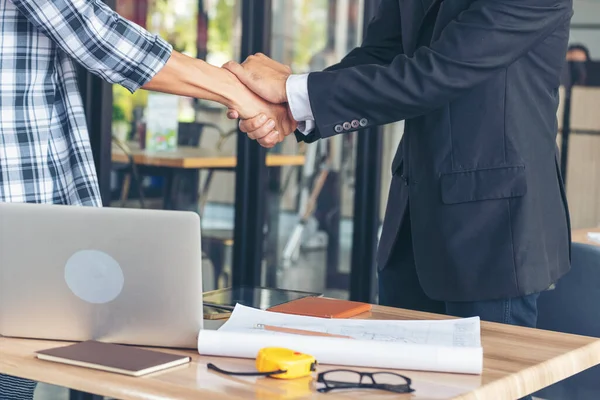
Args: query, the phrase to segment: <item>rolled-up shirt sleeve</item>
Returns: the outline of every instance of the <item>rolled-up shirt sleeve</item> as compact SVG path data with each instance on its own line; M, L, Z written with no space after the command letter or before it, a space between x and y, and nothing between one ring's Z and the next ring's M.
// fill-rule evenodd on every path
M119 84L133 92L148 83L162 68L168 60L172 52L172 46L161 38L150 33L138 25L122 17L99 0L12 0L17 9L41 32L55 42L58 47L92 73L111 83Z

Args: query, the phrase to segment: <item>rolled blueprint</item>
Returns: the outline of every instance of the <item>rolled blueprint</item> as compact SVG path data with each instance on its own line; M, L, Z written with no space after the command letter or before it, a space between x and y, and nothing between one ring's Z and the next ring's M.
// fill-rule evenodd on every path
M263 332L251 333L243 331L201 330L198 339L198 351L202 355L255 359L261 347L284 347L311 355L321 364L361 367L427 371L470 374L482 374L483 352L481 347L459 347L379 341L335 338L299 335L280 335Z

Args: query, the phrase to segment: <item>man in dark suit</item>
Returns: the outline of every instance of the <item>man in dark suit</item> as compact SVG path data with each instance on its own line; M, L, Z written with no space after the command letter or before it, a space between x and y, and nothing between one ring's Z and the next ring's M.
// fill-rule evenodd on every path
M327 71L291 76L288 68L262 55L252 56L241 65L232 62L223 66L237 75L243 83L270 102L287 103L298 125L297 140L309 142L371 126L405 120L405 131L394 160L392 183L378 253L381 304L466 317L476 315L485 320L527 326L536 326L538 294L552 286L570 267L570 224L567 204L558 165L556 141L559 78L566 54L572 10L572 0L382 0L378 14L368 27L364 43ZM282 138L254 119L241 122L242 130L268 148Z

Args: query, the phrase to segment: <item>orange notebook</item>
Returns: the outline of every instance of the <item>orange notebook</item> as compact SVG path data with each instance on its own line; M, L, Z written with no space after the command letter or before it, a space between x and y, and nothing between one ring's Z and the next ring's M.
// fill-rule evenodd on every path
M371 304L366 303L343 300L332 299L320 297L305 297L300 299L295 300L269 308L268 311L290 314L326 318L349 318L371 310Z

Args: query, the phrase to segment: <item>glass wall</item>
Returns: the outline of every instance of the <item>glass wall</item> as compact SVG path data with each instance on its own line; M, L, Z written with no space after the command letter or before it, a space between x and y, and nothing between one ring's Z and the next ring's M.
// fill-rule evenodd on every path
M113 143L112 206L196 210L202 217L202 246L213 271L205 290L230 285L235 203L236 121L227 120L225 108L215 103L140 91L134 95L115 85L113 111ZM268 153L267 224L269 228L264 248L263 285L320 292L337 297L348 297L352 233L356 147L356 134L346 134L308 145L298 144L292 135ZM336 63L361 42L364 0L272 0L270 51L273 58L292 67L294 73L318 71ZM167 39L179 51L218 66L232 59L240 60L242 12L241 0L118 0L117 12ZM386 128L385 148L396 147L402 127L392 126ZM390 176L384 172L383 177L383 205ZM391 163L392 153L381 158L383 167ZM213 166L208 159L219 160Z
M578 0L573 2L574 14L571 21L571 30L569 39L570 49L567 54L567 62L562 77L561 105L558 112L559 126L558 143L561 150L561 166L566 185L572 226L573 229L584 229L600 226L600 183L596 172L600 155L600 121L597 117L597 105L600 100L600 25L597 20L600 13L600 2L592 0ZM565 112L569 118L565 119Z
M571 44L582 44L587 47L593 59L597 59L600 55L600 25L598 17L600 14L600 2L593 0L576 0L574 3L574 14L571 21L571 25L570 40Z
M285 153L299 152L306 157L304 166L282 168L282 195L278 246L269 250L278 250L277 263L266 263L266 269L275 268L277 272L277 285L284 288L324 292L331 296L344 297L348 295L354 191L353 185L355 150L355 134L346 134L308 145L299 145L292 136L286 140L280 150ZM272 30L271 57L291 67L295 74L321 70L339 61L353 48L360 44L362 36L363 0L272 0ZM286 179L289 173L295 174L296 179Z
M228 284L227 271L233 238L235 166L237 123L226 118L226 108L216 103L182 97L151 93L141 90L132 95L125 89L115 84L113 94L112 206L163 209L190 210L200 213L202 217L203 251L207 257L205 291ZM241 36L241 1L231 0L118 0L116 9L120 14L164 38L177 50L189 56L203 59L217 67L232 59L239 59Z
M202 215L203 249L214 266L214 276L207 288L230 285L231 247L233 243L236 147L236 122L227 119L224 107L211 102L140 92L133 95L115 85L113 111L112 206L194 210ZM268 216L269 228L264 248L263 283L270 286L323 292L338 297L347 297L352 240L356 134L346 134L308 145L298 144L293 136L268 152ZM271 0L270 55L299 73L321 70L337 62L361 41L365 0ZM567 188L574 229L600 225L600 187L594 174L600 154L597 122L587 117L593 115L600 87L600 63L596 60L600 52L600 28L596 16L600 14L600 3L592 0L576 0L570 42L587 48L590 59L585 84L576 84L569 104L571 120L568 148ZM117 0L117 11L126 17L169 40L175 49L218 66L232 59L240 60L242 17L242 0ZM403 123L384 126L382 169L381 218L384 212L391 175L390 164L403 132ZM566 101L562 95L559 116L560 124ZM572 79L581 70L566 71ZM559 134L558 145L562 143L563 135Z

